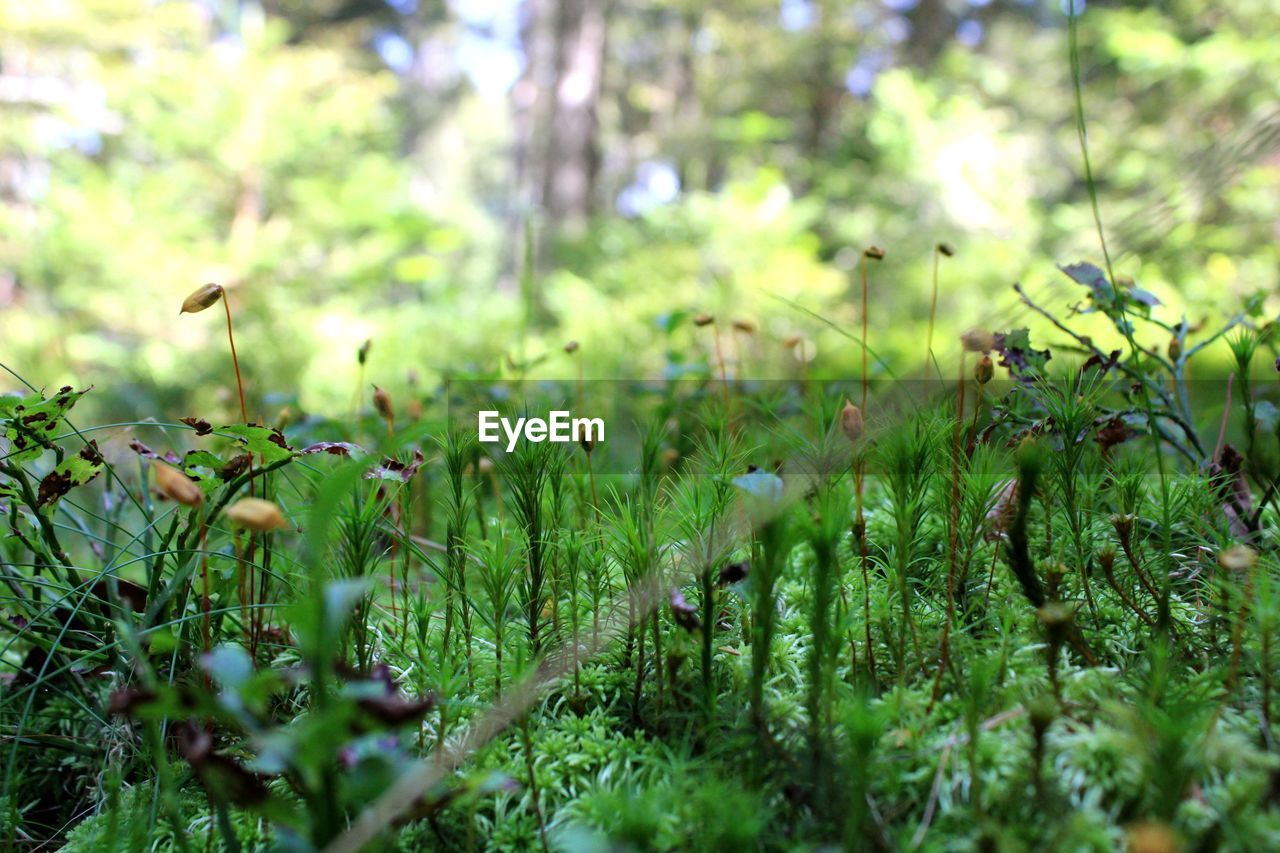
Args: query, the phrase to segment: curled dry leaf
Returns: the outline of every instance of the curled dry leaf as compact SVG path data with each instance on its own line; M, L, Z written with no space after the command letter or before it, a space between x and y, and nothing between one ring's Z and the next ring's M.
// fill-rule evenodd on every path
M310 454L325 453L340 456L351 456L361 453L362 449L358 446L349 442L331 441L325 441L312 444L302 449L300 454Z
M129 448L139 455L145 458L156 459L160 458L158 454L148 446L142 442L136 439L132 439L128 444Z
M203 419L192 417L182 417L179 421L191 427L197 436L203 436L212 434L213 428L209 422Z
M214 283L207 283L189 295L182 304L180 314L189 313L197 313L205 310L215 304L222 298L224 291L221 285Z
M385 480L398 479L405 483L413 478L424 463L425 458L421 450L415 450L411 461L405 462L389 457L385 457L381 464L371 469L365 473L365 479L376 479Z
M250 454L239 454L226 462L219 470L219 477L225 481L229 481L242 474L250 468L252 462L252 458Z

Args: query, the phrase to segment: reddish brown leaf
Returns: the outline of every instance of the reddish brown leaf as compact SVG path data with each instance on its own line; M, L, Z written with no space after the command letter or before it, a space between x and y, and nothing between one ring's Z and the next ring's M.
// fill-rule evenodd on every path
M197 436L203 436L212 434L213 429L210 423L206 420L194 417L184 417L179 420L185 424L193 428Z

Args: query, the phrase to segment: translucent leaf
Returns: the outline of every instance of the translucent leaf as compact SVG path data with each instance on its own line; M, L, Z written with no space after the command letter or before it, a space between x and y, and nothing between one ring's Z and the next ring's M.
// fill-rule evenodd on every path
M1062 272L1076 282L1089 288L1097 300L1104 304L1110 304L1114 297L1114 290L1103 271L1093 264L1086 262L1080 262L1073 264L1058 267Z
M784 488L784 482L779 476L763 470L758 470L736 477L732 481L733 485L755 498L770 504L776 504L782 500Z
M244 650L237 646L221 645L204 655L201 662L205 670L217 680L224 687L234 690L245 684L254 674L253 664Z
M1280 422L1280 412L1270 401L1262 400L1255 405L1254 414L1256 421L1261 428L1267 432L1275 432L1277 427L1277 423Z

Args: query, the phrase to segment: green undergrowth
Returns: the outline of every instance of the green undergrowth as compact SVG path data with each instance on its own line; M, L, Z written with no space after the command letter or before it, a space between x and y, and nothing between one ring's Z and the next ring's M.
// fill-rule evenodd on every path
M4 397L2 477L4 837L13 846L54 839L72 849L277 848L525 849L1112 848L1123 844L1268 849L1280 845L1279 764L1271 722L1276 583L1277 421L1265 362L1276 356L1270 325L1244 314L1197 336L1088 264L1063 268L1122 334L1133 317L1181 342L1176 352L1103 350L1065 330L1052 352L1019 330L966 335L966 373L880 386L861 404L860 382L757 386L716 369L649 400L635 445L520 443L510 455L477 443L425 399L399 421L388 398L352 421L308 419L284 428L193 419L88 429L74 423L75 390ZM1198 344L1228 337L1238 365L1230 383L1185 380ZM501 399L522 383L492 379Z

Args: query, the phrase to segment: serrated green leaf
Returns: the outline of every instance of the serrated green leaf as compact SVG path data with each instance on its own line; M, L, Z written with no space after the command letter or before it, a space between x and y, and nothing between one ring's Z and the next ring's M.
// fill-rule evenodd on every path
M96 478L104 470L105 464L95 441L90 441L79 453L67 457L51 472L44 477L39 486L37 500L38 504L43 507L54 503L74 487L86 484Z
M204 468L215 472L221 470L225 463L217 456L209 451L199 450L187 452L182 461L183 468Z
M0 396L0 433L9 446L8 459L12 462L28 461L39 457L59 430L66 414L89 389L74 392L70 386L65 386L47 400L42 394L33 394L26 397Z
M271 464L291 457L295 451L286 442L283 435L278 429L258 425L237 424L220 427L219 432L236 436L240 444L250 452L260 457L264 464Z

